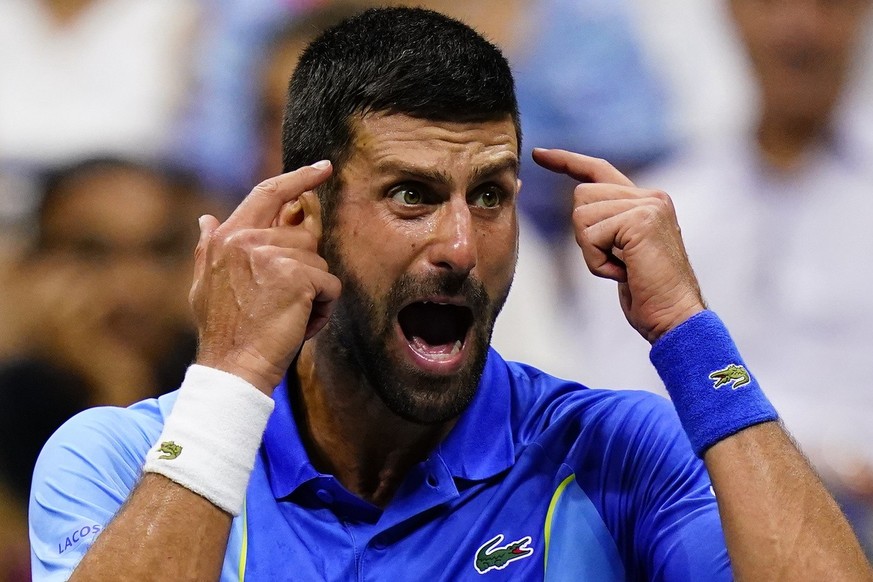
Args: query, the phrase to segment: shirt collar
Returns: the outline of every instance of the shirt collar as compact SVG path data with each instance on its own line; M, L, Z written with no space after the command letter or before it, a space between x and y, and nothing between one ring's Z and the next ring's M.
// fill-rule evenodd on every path
M473 481L484 480L505 471L514 463L515 451L510 420L510 397L508 369L504 361L493 349L489 349L486 365L473 401L441 444L437 447L437 454L454 477ZM289 496L304 483L322 476L312 465L303 444L291 407L287 377L274 390L275 408L268 422L263 441L262 450L268 470L268 477L274 498L280 499Z
M263 441L262 450L268 470L268 477L274 497L280 499L289 496L302 484L316 478L320 475L310 462L291 409L287 377L275 389L273 395L275 406L266 428Z
M508 368L505 362L493 348L489 348L486 365L473 400L444 441L438 446L438 453L454 477L475 481L487 479L500 473L512 466L515 460L515 450L510 417L510 382Z

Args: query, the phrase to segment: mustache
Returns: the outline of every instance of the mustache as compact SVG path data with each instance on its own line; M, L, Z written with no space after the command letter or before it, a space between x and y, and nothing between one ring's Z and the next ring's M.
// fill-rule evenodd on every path
M397 312L412 299L434 296L448 296L456 298L461 297L474 314L483 314L491 303L491 299L488 294L483 283L467 274L448 273L434 273L421 277L405 274L396 281L386 295L386 300L390 312Z

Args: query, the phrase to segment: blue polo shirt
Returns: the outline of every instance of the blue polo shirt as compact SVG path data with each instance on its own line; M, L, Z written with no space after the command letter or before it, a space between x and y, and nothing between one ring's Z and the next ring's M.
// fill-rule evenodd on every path
M287 385L275 390L276 403L250 481L243 513L234 519L221 580L481 580L731 580L731 573L715 500L705 468L693 452L669 401L647 392L596 390L550 376L529 366L507 362L491 350L475 399L446 438L427 458L412 469L389 504L383 510L349 493L333 476L319 473L309 461L290 407ZM125 408L96 408L80 414L64 425L47 443L37 464L29 507L34 580L65 580L138 481L146 453L158 437L175 399L175 393Z

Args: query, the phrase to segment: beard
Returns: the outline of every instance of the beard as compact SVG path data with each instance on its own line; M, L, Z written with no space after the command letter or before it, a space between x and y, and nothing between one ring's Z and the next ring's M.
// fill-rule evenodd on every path
M330 321L324 331L332 352L342 359L362 377L367 388L374 391L390 411L404 419L419 424L440 424L456 417L467 408L475 395L486 361L495 319L502 308L509 291L509 285L495 298L490 297L482 283L466 274L436 273L421 278L405 274L394 283L382 299L378 300L366 291L360 279L348 270L337 254L324 248L331 272L342 281L342 293L336 304ZM473 320L463 348L468 351L465 365L455 375L432 375L416 367L388 346L397 343L396 325L398 312L412 300L438 295L462 297L473 314Z

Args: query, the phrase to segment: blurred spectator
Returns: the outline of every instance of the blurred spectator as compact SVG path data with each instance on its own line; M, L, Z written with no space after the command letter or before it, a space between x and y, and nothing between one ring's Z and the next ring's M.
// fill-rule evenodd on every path
M0 4L0 164L24 176L88 156L107 153L144 158L156 158L168 149L188 85L190 45L196 13L196 0L150 0L144 3L127 0L3 0ZM37 201L16 189L4 191L16 197L0 201L0 210L8 220L26 216Z
M342 1L335 0L331 3L282 19L269 36L260 72L260 93L256 109L258 121L258 135L259 147L252 149L258 153L255 181L259 181L276 175L282 171L282 149L281 144L282 122L290 78L295 68L302 50L317 36L328 27L361 11L368 4L362 0Z
M59 425L76 412L94 405L124 405L177 388L193 356L195 344L188 313L187 294L191 279L192 254L198 233L196 217L208 210L194 182L186 176L115 158L88 160L50 174L38 215L38 231L32 249L16 268L13 292L19 323L29 349L0 366L0 441L15 445L0 447L0 488L25 511L34 461L43 443ZM15 511L7 505L2 511Z
M735 130L692 142L668 163L636 177L638 185L663 189L673 196L690 256L711 307L729 322L743 354L793 433L853 517L869 553L873 547L873 452L867 444L873 440L873 392L869 388L869 370L873 348L873 269L861 258L873 250L873 230L868 226L873 209L873 98L858 94L862 37L871 25L871 0L726 0L727 6L748 59L758 98L755 116ZM585 346L588 378L620 377L619 386L660 386L645 358L648 346L621 330L623 321L587 330L576 340ZM616 303L613 288L590 306L593 311L604 313Z
M525 161L534 146L564 148L608 159L624 172L632 172L665 157L673 143L667 123L667 107L661 82L653 73L643 54L627 0L540 0L526 3L518 17L536 22L527 24L533 34L518 40L522 45L512 58L516 73L525 142ZM564 247L570 235L570 212L574 183L528 162L522 166L523 195L520 199L522 209L548 242Z
M871 0L731 0L729 5L759 90L759 109L749 128L690 147L671 163L637 180L664 189L674 195L688 249L711 305L729 320L750 365L762 380L790 428L823 469L846 468L858 462L873 465L873 454L858 445L873 439L873 393L868 388L868 370L873 349L873 271L856 257L873 250L873 231L868 225L873 209L873 136L865 132L870 126L854 122L857 116L873 117L873 106L868 97L867 110L848 109L861 34L869 25Z
M256 73L268 57L270 41L275 30L312 7L329 3L324 0L199 0L203 15L194 55L194 85L193 98L180 133L184 137L177 145L177 154L191 167L196 168L208 188L235 203L249 190L259 175L261 135L257 109L261 95Z

